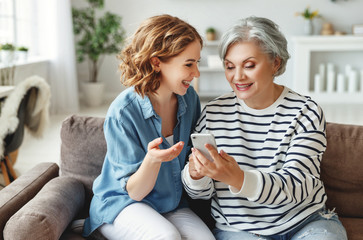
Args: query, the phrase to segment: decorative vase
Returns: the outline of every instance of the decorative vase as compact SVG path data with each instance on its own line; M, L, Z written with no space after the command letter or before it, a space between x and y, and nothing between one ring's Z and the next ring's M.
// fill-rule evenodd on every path
M313 21L310 19L305 19L304 22L304 34L307 35L313 35L314 29Z

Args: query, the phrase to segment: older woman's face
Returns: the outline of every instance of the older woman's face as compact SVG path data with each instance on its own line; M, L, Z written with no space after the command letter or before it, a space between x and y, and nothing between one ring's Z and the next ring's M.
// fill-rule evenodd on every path
M271 60L269 56L260 50L260 48L253 42L238 42L229 47L224 60L225 74L227 80L238 98L242 99L249 107L257 109L262 109L271 105L275 100L276 91L281 91L281 87L273 83L274 75L278 69L280 61L276 60L275 61Z

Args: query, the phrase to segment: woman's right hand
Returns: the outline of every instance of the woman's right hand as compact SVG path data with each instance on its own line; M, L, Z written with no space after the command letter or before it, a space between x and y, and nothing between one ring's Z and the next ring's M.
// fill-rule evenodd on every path
M155 139L148 144L148 151L145 157L145 159L147 159L152 162L155 163L167 162L172 160L178 156L181 152L183 148L184 144L185 143L181 141L175 144L169 148L167 149L160 149L159 146L162 142L163 138L160 137Z
M142 163L137 171L132 175L128 181L126 186L129 196L136 201L140 201L151 192L155 185L162 162L167 162L172 160L178 156L183 148L184 144L182 141L175 144L171 147L167 149L160 149L159 146L163 140L162 138L158 138L148 143L148 151Z

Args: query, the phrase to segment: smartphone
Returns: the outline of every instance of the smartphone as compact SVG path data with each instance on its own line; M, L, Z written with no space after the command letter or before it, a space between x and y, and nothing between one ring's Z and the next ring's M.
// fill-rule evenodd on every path
M211 161L213 161L213 159L204 145L208 143L217 149L217 146L215 140L214 135L210 133L193 133L195 134L191 134L191 138L194 148L198 149L205 157Z

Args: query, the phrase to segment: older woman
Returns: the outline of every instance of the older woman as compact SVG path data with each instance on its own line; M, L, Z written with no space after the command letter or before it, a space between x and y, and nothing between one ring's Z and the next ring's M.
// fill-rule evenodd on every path
M288 58L287 41L274 22L265 18L249 17L240 21L224 34L220 48L220 56L223 61L226 78L233 91L208 103L204 109L194 132L208 132L214 134L219 151L207 144L206 146L213 157L213 162L204 157L196 148L192 150L192 155L182 174L185 189L192 198L212 199L211 211L216 223L214 233L217 239L347 239L345 230L336 214L324 208L326 197L323 183L320 179L320 163L326 147L325 128L326 124L322 110L310 97L302 96L287 87L274 83L275 77L284 73Z

